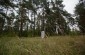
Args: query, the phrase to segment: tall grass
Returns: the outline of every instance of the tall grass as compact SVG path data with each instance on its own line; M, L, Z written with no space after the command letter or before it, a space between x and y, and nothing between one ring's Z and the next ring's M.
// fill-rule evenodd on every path
M56 37L51 37L43 39L42 39L38 37L31 38L25 37L20 38L16 37L1 37L0 40L0 55L85 55L85 37L83 36L76 36L72 37L68 36L54 36Z

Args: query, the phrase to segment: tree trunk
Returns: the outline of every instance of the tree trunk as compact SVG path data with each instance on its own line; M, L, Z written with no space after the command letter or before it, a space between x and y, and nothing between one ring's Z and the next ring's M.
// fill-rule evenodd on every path
M45 36L45 29L44 18L44 11L43 14L42 20L41 29L41 38L44 38Z

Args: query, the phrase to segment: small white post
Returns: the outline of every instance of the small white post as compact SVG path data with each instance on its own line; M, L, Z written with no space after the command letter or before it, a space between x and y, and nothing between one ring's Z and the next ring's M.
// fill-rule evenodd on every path
M45 36L45 31L41 31L41 38L44 38Z

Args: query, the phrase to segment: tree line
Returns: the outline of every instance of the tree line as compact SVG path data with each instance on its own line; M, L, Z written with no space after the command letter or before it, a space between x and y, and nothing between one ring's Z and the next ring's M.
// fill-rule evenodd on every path
M21 37L24 36L40 36L42 32L42 35L44 35L44 34L48 36L55 35L67 35L71 33L72 31L71 32L71 27L76 24L80 29L79 31L84 34L85 32L85 25L83 24L85 24L84 20L85 22L84 15L85 11L84 7L85 7L83 3L82 0L80 0L80 2L79 2L77 6L76 4L75 10L75 14L76 18L73 18L71 14L67 12L64 8L65 6L62 4L63 0L0 0L0 35L5 35L10 34L11 36L16 35ZM82 4L80 3L81 1L82 2Z

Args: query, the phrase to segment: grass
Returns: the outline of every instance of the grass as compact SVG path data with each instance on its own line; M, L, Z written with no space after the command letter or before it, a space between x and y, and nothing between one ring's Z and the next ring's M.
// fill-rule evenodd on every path
M49 37L44 39L42 39L39 37L30 38L26 37L19 38L17 37L1 37L0 40L0 55L85 55L85 37L83 36L72 36L74 37L68 36L57 36L53 37Z

